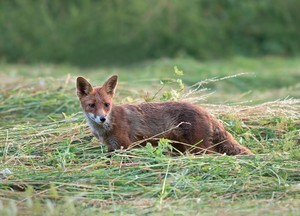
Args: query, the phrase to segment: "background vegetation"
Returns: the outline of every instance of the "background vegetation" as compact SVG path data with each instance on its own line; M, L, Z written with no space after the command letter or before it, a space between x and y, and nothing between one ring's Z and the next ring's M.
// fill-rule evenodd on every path
M129 0L125 1L119 0L84 0L69 0L65 1L53 0L36 1L32 0L13 0L9 1L0 1L0 60L7 62L43 62L70 63L85 66L134 62L156 58L188 56L198 59L204 59L221 58L238 55L256 56L269 55L280 55L289 56L299 54L300 46L300 15L298 11L300 4L299 0L264 0L260 1L246 0L221 0L217 1L205 0L193 0L189 1L173 0L153 0L149 1Z

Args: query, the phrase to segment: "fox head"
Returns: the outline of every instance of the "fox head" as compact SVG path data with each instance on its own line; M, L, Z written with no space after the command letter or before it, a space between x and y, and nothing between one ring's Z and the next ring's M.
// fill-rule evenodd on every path
M97 87L93 88L91 84L83 77L77 77L77 95L79 99L84 112L87 118L100 125L107 123L109 120L109 116L112 106L112 99L114 95L117 84L118 76L114 75L108 79L101 87Z

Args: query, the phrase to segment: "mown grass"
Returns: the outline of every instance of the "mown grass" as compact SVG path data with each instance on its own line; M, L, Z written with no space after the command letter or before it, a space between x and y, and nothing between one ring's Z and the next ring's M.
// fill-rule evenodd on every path
M300 211L300 147L300 103L296 89L299 88L299 75L300 65L296 59L238 59L215 63L200 63L187 59L182 60L165 60L123 68L87 69L80 69L67 66L31 66L1 65L0 124L0 172L7 168L13 173L0 175L0 215L108 215L112 214L155 215L254 215L262 214L273 215L298 215ZM166 92L172 96L170 89L178 90L180 99L190 91L193 83L203 80L198 92L187 96L190 101L201 103L222 121L225 126L239 142L248 147L254 152L256 156L196 155L168 156L168 142L163 140L158 148L147 147L116 152L111 158L107 158L106 147L99 144L87 127L75 95L75 75L81 74L92 80L96 77L94 83L102 83L102 79L115 72L119 73L121 79L115 101L119 104L131 102L136 103L149 99L160 100ZM174 65L184 70L185 76L181 77L186 85L182 92L173 72ZM257 73L253 77L245 75L216 82L208 78L229 76L243 72ZM168 84L157 94L161 86L157 80L174 77L175 82ZM253 83L264 83L268 76L271 87L262 85L259 90ZM254 92L245 98L240 96L250 89ZM236 86L240 81L245 82L243 88ZM257 92L265 95L258 100L256 96ZM295 98L283 99L293 93ZM281 80L281 85L277 86L276 80ZM240 100L231 100L232 95ZM272 95L280 90L281 94ZM255 79L248 83L247 79ZM217 92L213 95L209 94L213 91Z

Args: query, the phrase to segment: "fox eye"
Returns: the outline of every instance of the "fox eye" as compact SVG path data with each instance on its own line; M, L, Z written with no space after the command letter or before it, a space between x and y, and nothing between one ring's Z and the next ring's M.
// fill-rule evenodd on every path
M91 108L95 108L95 104L93 103L94 104L89 104L87 105Z
M107 109L110 105L109 103L104 103L104 105Z

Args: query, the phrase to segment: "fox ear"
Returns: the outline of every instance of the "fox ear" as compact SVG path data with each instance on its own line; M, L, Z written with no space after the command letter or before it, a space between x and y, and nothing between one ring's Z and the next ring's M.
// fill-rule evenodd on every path
M77 96L80 98L82 98L86 96L92 92L93 91L93 87L92 86L86 79L82 77L78 77L77 80Z
M103 88L105 89L106 93L112 96L114 95L115 91L117 85L118 77L117 75L114 75L111 77L104 83Z

